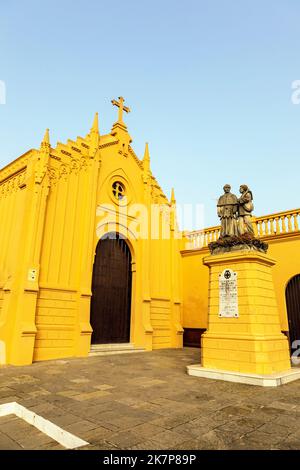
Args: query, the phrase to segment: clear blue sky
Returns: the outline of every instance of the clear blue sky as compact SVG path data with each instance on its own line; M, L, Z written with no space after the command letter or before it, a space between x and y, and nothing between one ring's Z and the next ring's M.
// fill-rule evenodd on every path
M111 106L110 99L123 95L132 112L125 118L137 153L141 158L145 140L149 142L153 171L167 195L173 185L178 203L203 203L205 208L205 226L218 223L215 213L215 200L221 194L224 183L231 183L235 193L242 182L248 184L254 192L255 215L299 207L300 153L300 106L291 103L292 82L300 78L300 0L150 0L117 0L113 1L93 0L2 0L0 22L0 78L7 86L6 105L0 105L0 167L16 158L30 148L38 147L45 128L50 127L52 144L88 133L95 111L99 111L101 133L107 133L116 119L116 109Z

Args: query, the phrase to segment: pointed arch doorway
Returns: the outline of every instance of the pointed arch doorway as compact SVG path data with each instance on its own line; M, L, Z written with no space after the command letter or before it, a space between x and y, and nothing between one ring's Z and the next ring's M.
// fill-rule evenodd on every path
M286 302L288 318L290 347L293 353L292 345L295 340L300 340L300 274L298 274L291 278L288 283L286 289ZM297 344L297 349L299 346Z
M131 252L125 240L117 233L111 233L100 239L97 245L93 269L91 308L91 325L93 330L91 344L129 343L130 339L131 296L132 286Z

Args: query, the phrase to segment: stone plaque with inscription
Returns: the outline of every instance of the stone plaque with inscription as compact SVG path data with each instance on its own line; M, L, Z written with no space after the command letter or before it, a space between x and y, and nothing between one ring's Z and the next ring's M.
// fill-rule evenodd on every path
M230 269L224 269L222 273L219 276L219 317L239 317L238 308L238 301L237 278L237 273Z

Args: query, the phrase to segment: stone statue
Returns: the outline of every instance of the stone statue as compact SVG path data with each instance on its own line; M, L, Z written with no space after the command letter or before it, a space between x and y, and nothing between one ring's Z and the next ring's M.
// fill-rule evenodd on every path
M239 190L242 196L238 200L238 231L239 235L244 235L242 234L248 233L254 236L254 230L252 225L251 218L252 212L254 208L253 203L253 196L251 191L247 185L241 185Z
M221 227L220 238L234 236L238 235L237 222L236 216L238 209L238 200L236 196L230 192L231 188L230 184L226 184L223 188L225 193L219 198L217 206L217 213L220 219Z
M251 251L255 250L266 254L268 249L268 244L258 238L255 237L254 231L251 220L252 212L254 208L253 203L253 196L252 192L247 185L241 185L239 190L241 195L238 199L236 195L231 193L231 186L227 184L224 187L224 194L219 198L217 206L217 211L221 224L220 237L216 240L208 243L208 247L212 255L219 255L224 253L235 252L240 250L244 251L246 250Z

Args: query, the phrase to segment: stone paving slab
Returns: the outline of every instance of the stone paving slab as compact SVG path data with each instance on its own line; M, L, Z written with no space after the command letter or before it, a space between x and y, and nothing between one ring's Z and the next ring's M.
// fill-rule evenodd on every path
M25 450L36 449L43 450L51 448L54 450L60 450L64 448L51 438L40 431L23 420L12 415L9 415L4 417L0 417L0 449L11 450Z
M277 388L265 388L188 376L185 366L199 362L199 349L184 348L180 350L165 350L109 356L99 356L39 362L28 366L17 367L11 366L0 367L0 404L15 401L90 443L79 450L154 449L196 450L208 449L300 449L300 380ZM33 427L13 416L0 417L0 449L64 449L60 445Z

